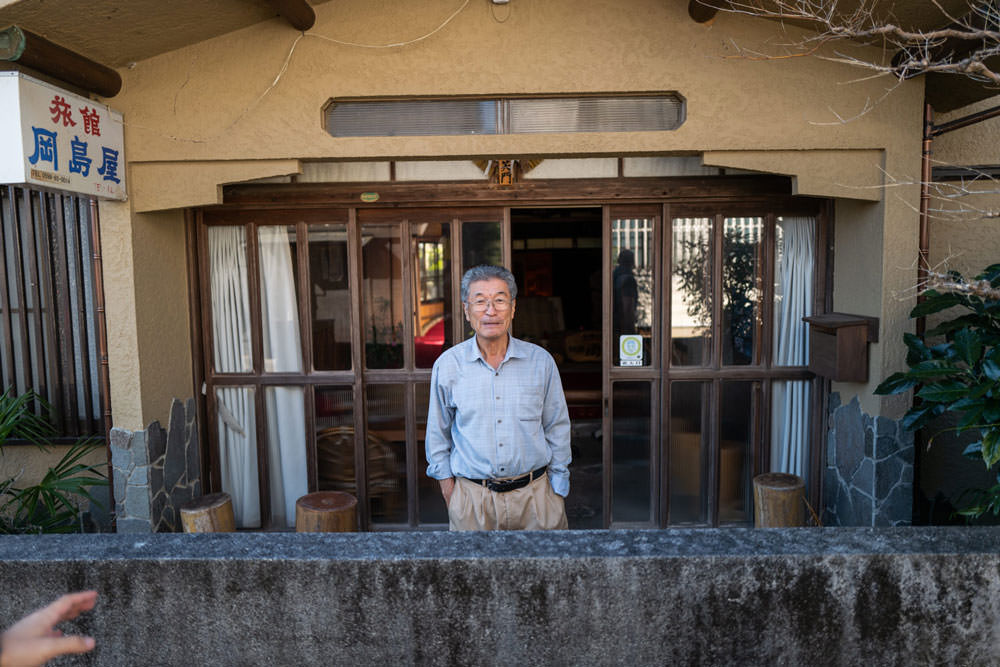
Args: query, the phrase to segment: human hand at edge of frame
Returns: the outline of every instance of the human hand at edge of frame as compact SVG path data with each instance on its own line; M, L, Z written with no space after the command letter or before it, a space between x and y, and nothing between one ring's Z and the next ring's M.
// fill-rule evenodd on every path
M442 494L446 503L446 507L450 505L450 500L455 487L455 477L439 480Z
M42 608L35 611L14 624L0 636L0 667L36 667L60 655L86 653L95 648L95 641L92 637L75 635L65 636L55 627L58 623L74 619L82 613L93 609L98 595L96 591L84 591L64 595Z

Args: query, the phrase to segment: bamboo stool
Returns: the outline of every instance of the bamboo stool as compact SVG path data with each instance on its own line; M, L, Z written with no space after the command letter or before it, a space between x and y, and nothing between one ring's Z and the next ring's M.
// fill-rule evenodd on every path
M229 532L235 532L235 522L232 501L228 493L222 492L207 495L196 498L182 505L179 511L184 533Z
M356 514L357 499L352 495L344 492L334 491L321 491L304 495L296 501L296 532L356 532Z
M764 473L753 478L754 498L754 523L756 528L779 527L797 527L806 525L805 498L805 483L801 477L785 473Z

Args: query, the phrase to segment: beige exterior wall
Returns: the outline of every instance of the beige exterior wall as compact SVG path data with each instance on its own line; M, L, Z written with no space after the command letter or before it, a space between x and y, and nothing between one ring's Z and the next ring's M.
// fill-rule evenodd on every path
M861 79L859 70L818 58L797 58L758 62L736 57L734 45L758 50L795 36L779 35L779 24L722 13L710 27L693 23L683 1L520 0L499 8L485 2L470 2L444 27L434 32L457 8L454 0L395 3L341 0L316 6L317 24L303 35L277 19L137 63L121 71L125 87L110 103L125 114L126 155L131 171L130 204L102 219L115 253L113 309L112 380L116 425L135 428L163 415L170 395L187 396L192 392L186 323L186 289L177 268L184 261L180 213L147 216L135 213L219 202L221 184L298 172L302 159L450 159L505 156L569 157L706 153L706 163L792 175L799 194L838 197L835 309L880 317L889 340L872 346L871 382L841 389L862 397L867 413L897 410L870 396L873 385L904 362L897 332L906 325L907 291L915 276L922 81L905 82L886 95L887 82ZM321 110L331 97L615 92L677 91L687 100L687 122L673 132L427 137L333 138L321 126ZM140 277L138 267L160 266L165 279ZM901 185L883 190L884 174Z
M936 209L929 221L930 243L930 266L942 270L956 270L968 277L974 276L987 266L1000 261L1000 183L985 177L978 182L963 184L952 182L938 184L932 191L932 209ZM996 118L942 135L933 142L932 157L934 166L977 166L1000 165L1000 118ZM936 123L941 124L980 111L1000 105L1000 95L935 118Z

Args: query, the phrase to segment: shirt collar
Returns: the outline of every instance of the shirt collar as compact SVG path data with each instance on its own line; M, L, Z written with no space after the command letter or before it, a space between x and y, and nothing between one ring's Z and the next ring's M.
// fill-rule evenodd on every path
M503 361L512 358L524 358L530 355L527 343L514 337L508 332L508 347ZM474 362L481 359L485 363L480 350L474 336L467 341L468 345L465 356L466 362Z

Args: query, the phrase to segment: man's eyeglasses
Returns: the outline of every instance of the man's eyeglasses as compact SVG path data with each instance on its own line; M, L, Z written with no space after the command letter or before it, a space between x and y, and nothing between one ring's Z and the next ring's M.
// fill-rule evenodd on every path
M498 312L506 311L511 307L511 299L504 296L499 296L492 299L480 298L468 302L470 309L475 312L486 312L489 308L491 303L494 309Z

